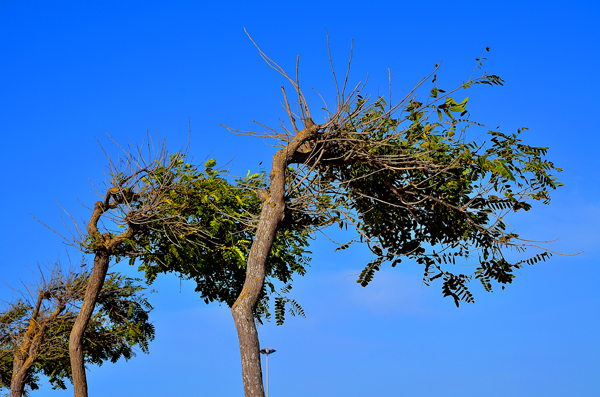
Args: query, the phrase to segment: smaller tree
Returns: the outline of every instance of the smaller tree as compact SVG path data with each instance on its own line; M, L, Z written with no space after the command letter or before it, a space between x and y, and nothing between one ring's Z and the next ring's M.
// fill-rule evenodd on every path
M41 273L37 283L25 286L25 291L19 291L20 298L13 302L0 314L0 387L10 389L10 397L18 397L29 394L25 391L39 389L39 373L47 376L54 388L66 389L65 380L73 381L69 355L69 336L75 321L92 272L86 269L82 272L64 272L55 264L48 275ZM107 360L115 362L122 358L129 359L135 355L134 349L137 345L144 353L148 353L148 342L154 339L154 327L148 320L148 315L152 308L142 292L144 288L136 284L136 280L117 273L110 273L98 298L98 305L90 320L83 344L84 362L100 365Z

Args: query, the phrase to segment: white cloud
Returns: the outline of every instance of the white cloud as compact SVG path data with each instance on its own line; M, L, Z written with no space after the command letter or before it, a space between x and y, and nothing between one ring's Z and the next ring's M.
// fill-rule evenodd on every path
M405 315L428 316L435 315L436 312L429 298L433 292L429 287L422 285L422 279L419 275L405 272L400 268L395 269L383 269L377 272L373 280L367 287L363 287L356 283L357 276L354 272L340 273L331 277L333 282L339 282L341 286L343 300L349 304L366 310L376 315L394 315L401 314Z

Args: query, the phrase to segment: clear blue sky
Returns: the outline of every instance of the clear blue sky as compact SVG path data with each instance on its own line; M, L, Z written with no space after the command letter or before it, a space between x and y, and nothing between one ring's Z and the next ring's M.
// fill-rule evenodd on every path
M11 286L29 278L35 263L67 258L61 240L30 217L30 213L64 233L57 202L81 219L90 214L76 200L92 205L91 182L100 182L105 161L96 137L114 154L105 130L120 142L142 142L148 130L159 131L173 151L185 144L191 119L191 152L198 163L209 156L231 163L232 173L243 174L267 167L275 150L258 139L230 135L220 124L254 130L252 119L275 126L284 113L280 105L282 78L264 64L243 31L244 25L266 53L290 71L300 54L301 81L307 91L314 87L332 101L334 89L328 64L325 27L330 35L334 61L343 70L354 37L353 84L370 75L369 92L387 94L388 67L394 74L394 92L399 96L443 59L442 84L449 86L467 79L484 47L491 47L485 69L506 79L506 87L477 90L470 98L472 118L507 132L528 126L527 143L550 147L549 158L565 169L560 177L565 186L555 193L551 207L540 207L511 221L526 236L536 239L559 239L551 248L565 253L585 252L577 257L553 257L551 261L522 269L514 284L490 294L473 284L476 303L456 308L452 300L442 298L439 284L421 288L421 269L410 262L394 269L384 268L366 290L355 283L355 276L370 257L362 248L338 253L322 238L314 243L312 268L295 285L295 298L303 305L308 318L290 318L283 327L270 323L259 328L262 344L278 350L270 359L270 396L600 396L600 287L598 224L600 220L598 94L600 5L597 1L495 1L357 2L353 1L251 2L144 2L7 1L0 2L0 160L3 166L0 277ZM158 331L149 356L141 354L131 361L90 368L88 381L92 396L242 396L239 353L234 325L228 309L200 301L189 284L165 276L155 284L153 320ZM33 396L69 396L46 385ZM119 263L115 269L135 274L134 268ZM2 285L0 298L10 299L10 291Z

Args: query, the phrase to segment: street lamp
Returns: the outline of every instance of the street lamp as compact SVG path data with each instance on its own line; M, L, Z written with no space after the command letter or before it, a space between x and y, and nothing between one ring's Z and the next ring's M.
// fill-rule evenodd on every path
M267 390L266 396L268 397L269 395L269 389L268 360L268 356L273 353L277 351L276 350L269 347L260 350L260 354L261 353L266 355L266 375L267 373L266 380L266 392Z

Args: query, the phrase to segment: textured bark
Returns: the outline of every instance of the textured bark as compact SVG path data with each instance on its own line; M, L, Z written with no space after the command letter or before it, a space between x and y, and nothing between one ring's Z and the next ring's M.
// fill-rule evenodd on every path
M87 383L83 353L83 345L84 333L91 317L99 294L103 286L109 265L110 256L105 250L101 250L95 255L93 269L86 291L82 306L76 320L70 335L69 346L70 359L73 377L74 393L74 397L88 397Z
M10 397L22 397L24 392L24 388L27 372L27 368L23 368L25 363L23 359L17 358L13 361L13 374L11 380Z
M265 280L266 262L278 229L284 215L285 207L285 179L287 167L291 161L293 155L303 143L315 136L319 127L310 120L307 120L306 125L286 147L278 151L273 158L273 163L270 175L270 190L268 194L263 191L259 192L259 196L263 201L260 218L255 237L248 257L245 282L241 293L232 307L232 314L237 330L240 348L244 391L246 397L264 397L260 353L260 345L253 313Z
M53 313L48 317L40 316L40 312L45 295L43 288L39 293L35 308L29 320L29 324L28 329L23 338L23 342L19 349L14 353L13 370L11 381L11 388L10 397L20 397L24 394L25 384L27 379L28 371L34 364L38 358L43 347L45 334L49 326L52 324L65 308L64 302L59 301L57 306Z
M29 332L27 334L23 345L15 355L13 363L13 371L11 381L10 397L19 397L23 396L29 368L31 368L38 356L42 344L43 338L46 327L45 326L41 329L36 331L30 328ZM33 315L32 317L32 323L35 322ZM31 331L35 332L32 336Z
M249 255L245 283L242 291L232 308L232 312L238 335L241 357L244 391L246 397L264 397L260 356L260 345L253 312L265 279L265 264L279 223L283 213L284 204L271 201L269 198L263 204L261 218L255 239Z
M36 346L40 344L40 335L36 331L38 320L38 315L44 298L42 293L40 293L37 300L36 305L29 321L29 327L23 338L22 346L15 352L13 364L13 370L11 380L11 397L21 397L24 392L25 382L28 370L35 360Z
M69 350L73 378L74 392L75 397L88 397L87 383L83 353L83 346L84 334L95 307L96 302L105 280L109 265L111 253L120 243L134 235L133 227L129 223L127 230L118 236L114 236L109 233L100 234L97 225L99 220L106 211L116 207L123 201L111 201L120 190L118 187L108 189L104 202L100 201L96 202L94 209L87 226L88 235L96 240L94 263L92 273L89 279L82 305L70 335Z
M13 364L13 373L11 381L10 397L21 397L23 396L29 368L33 365L35 361L35 357L25 357L21 356L14 359Z

